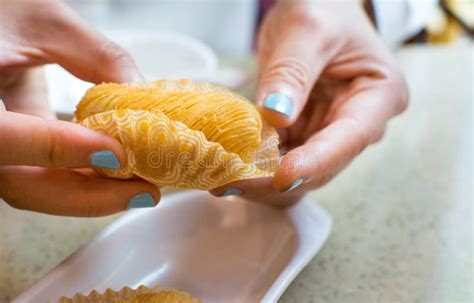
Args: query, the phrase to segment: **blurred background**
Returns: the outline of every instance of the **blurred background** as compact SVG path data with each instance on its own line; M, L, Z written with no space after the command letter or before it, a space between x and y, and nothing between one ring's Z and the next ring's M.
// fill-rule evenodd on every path
M95 27L105 31L118 29L174 32L191 36L200 40L207 44L219 55L244 55L251 54L256 27L260 20L275 1L269 0L178 0L67 0L66 2L71 6L86 20ZM432 0L400 1L375 0L371 2L378 29L384 41L393 48L405 41L417 42L442 43L459 43L459 40L466 40L466 34L471 35L474 24L473 2L468 0L444 0L440 1Z
M290 286L280 302L472 302L474 258L473 251L473 118L474 81L473 70L474 0L374 0L366 3L367 10L383 40L393 50L395 57L407 80L410 91L410 105L405 113L391 121L383 141L367 149L345 170L328 185L308 195L327 210L334 219L333 231L323 249ZM67 0L69 4L88 22L128 50L133 56L148 79L183 78L203 79L226 85L253 99L256 80L256 62L253 56L254 42L259 23L274 1L240 0ZM0 203L0 302L8 302L26 289L120 215L98 218L68 218L18 211ZM68 119L89 84L75 79L57 66L51 65L47 69L50 100L56 112Z
M252 99L252 91L243 88L255 79L252 54L259 23L275 1L271 0L136 0L67 0L66 2L78 12L83 19L128 50L137 62L147 79L166 79L187 78L206 80L225 85L234 89L244 89L244 93ZM371 19L385 43L394 50L407 45L468 45L472 42L474 23L474 5L472 0L409 0L405 1L375 0L366 2L366 7ZM69 115L74 111L75 104L90 85L73 77L57 66L48 66L47 71L50 101L57 113Z

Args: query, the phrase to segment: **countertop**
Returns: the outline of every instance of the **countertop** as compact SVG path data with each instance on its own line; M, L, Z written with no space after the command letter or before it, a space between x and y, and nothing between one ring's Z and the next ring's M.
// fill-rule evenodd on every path
M279 302L471 302L473 298L473 194L472 157L473 51L472 44L458 47L444 48L411 47L398 51L397 57L407 77L411 92L411 104L406 113L392 121L383 140L363 153L329 185L310 194L311 198L328 210L334 220L333 230L325 246L289 287ZM0 302L8 302L30 286L114 219L118 215L102 218L64 218L16 210L0 200Z

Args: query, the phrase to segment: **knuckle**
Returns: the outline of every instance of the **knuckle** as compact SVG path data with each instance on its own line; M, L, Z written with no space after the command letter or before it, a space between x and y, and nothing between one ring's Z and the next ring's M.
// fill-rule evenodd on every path
M297 90L305 91L309 89L310 82L310 73L307 66L303 64L295 58L289 57L283 57L285 58L280 58L270 63L266 70L264 74L263 82L274 82L285 81L286 84L293 86Z
M96 49L97 57L97 61L102 63L103 68L99 69L91 69L91 73L88 78L93 82L96 83L107 81L111 81L115 82L124 80L121 78L123 71L131 69L131 70L135 70L135 63L128 53L118 45L111 41L103 38Z
M46 134L41 138L45 138L44 141L38 142L34 144L43 150L37 155L42 159L38 159L34 162L40 163L44 163L48 166L56 167L60 167L65 157L65 151L61 148L60 143L61 142L60 133L50 131L53 121L46 121Z
M55 142L54 140L53 143L50 148L48 154L47 152L49 164L50 162L52 167L57 167L61 166L62 161L60 159L64 158L62 156L63 154L57 146L58 146Z
M323 50L327 50L334 46L335 42L339 43L343 36L336 34L338 23L324 16L319 9L310 5L299 6L295 6L289 11L288 16L292 24L296 26L300 32L304 32L314 37L318 37L319 45ZM333 38L338 37L337 40Z
M399 67L391 64L384 69L380 73L383 77L385 79L384 84L386 90L391 93L392 98L389 99L394 103L395 111L397 114L402 112L408 107L409 99L409 92L407 83L403 74Z
M103 205L107 205L106 200L110 198L110 191L106 190L103 191L100 200L104 203L98 203L94 200L98 198L94 193L96 188L99 186L96 179L85 176L83 176L75 180L75 188L82 188L90 190L90 196L87 202L79 205L72 211L77 215L83 217L98 217L104 215L103 210L102 212Z
M353 118L346 118L340 122L345 124L344 127L346 127L348 132L353 134L352 139L350 146L351 150L349 151L352 158L359 154L370 144L376 142L377 136L371 136L365 127L361 126L363 125L357 118L351 117Z
M61 161L59 160L60 158L60 153L56 143L55 144L55 140L53 140L51 145L49 145L49 146L45 153L46 161L48 163L52 166L54 167L58 167L60 165Z
M315 31L320 29L324 26L324 22L322 22L322 19L318 13L311 7L299 5L300 6L293 6L291 10L288 13L288 17L294 22L303 28L307 30Z
M372 142L370 143L376 143L380 141L384 136L385 132L385 126L383 127L378 130L377 131L373 136Z
M98 49L98 54L100 59L107 64L115 65L119 65L125 63L129 63L131 60L129 54L122 48L118 45L111 41L105 38L102 43Z
M399 68L395 68L390 75L390 80L392 91L398 92L397 97L395 100L397 113L401 113L401 112L405 111L408 106L409 100L409 92L407 83L403 74Z

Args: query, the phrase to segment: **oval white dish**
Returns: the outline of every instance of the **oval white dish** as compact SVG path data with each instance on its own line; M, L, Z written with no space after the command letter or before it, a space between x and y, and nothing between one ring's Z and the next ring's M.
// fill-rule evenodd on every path
M169 287L188 292L207 303L222 302L276 302L294 278L322 247L330 232L331 219L327 213L313 202L305 199L289 209L277 209L245 201L236 197L216 198L206 192L191 190L163 197L161 204L153 209L143 209L130 211L107 227L91 241L60 264L28 290L12 302L55 302L62 296L72 296L75 292L89 293L93 288L102 291L108 288L119 289L125 286L136 287L140 285Z

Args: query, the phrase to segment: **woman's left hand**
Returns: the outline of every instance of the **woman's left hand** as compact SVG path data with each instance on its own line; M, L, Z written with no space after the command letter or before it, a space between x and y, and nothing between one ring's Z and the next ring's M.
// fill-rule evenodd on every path
M407 87L389 52L378 37L359 3L337 3L313 1L279 1L266 17L259 34L257 51L260 67L257 102L265 119L279 129L283 146L287 150L273 178L267 178L238 181L210 191L217 196L236 194L252 200L275 205L288 205L297 201L308 191L326 184L346 166L367 146L381 139L388 120L405 109L408 98Z

